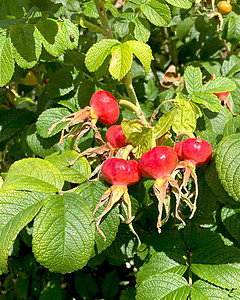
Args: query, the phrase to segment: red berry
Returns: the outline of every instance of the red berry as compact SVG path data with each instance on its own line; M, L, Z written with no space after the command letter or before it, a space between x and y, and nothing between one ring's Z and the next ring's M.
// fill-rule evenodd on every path
M127 160L129 161L119 158L110 158L103 163L102 168L102 176L106 181L115 186L125 186L132 185L138 182L141 178L141 173L139 168L139 164L137 161L131 160Z
M212 93L215 95L220 99L224 98L228 96L230 92L223 92L221 93Z
M45 81L46 85L48 83L50 79L48 77Z
M202 167L208 163L211 159L212 153L212 149L211 145L206 141L207 140L201 139L190 138L182 142L176 144L174 149L178 155L179 159L185 161L191 162L194 166L198 167Z
M114 148L121 148L129 144L130 143L126 143L126 137L124 133L123 132L121 125L113 125L107 130L106 135L106 139L109 144Z
M139 166L143 176L153 179L155 179L166 176L169 176L172 171L176 168L178 160L176 153L171 147L167 146L159 146L155 147L146 153L143 154L139 162Z
M110 93L106 91L100 90L102 91L98 91L93 94L90 100L90 105L91 107L94 111L97 116L99 121L104 125L111 125L115 123L118 120L119 116L119 108L118 103L115 97Z

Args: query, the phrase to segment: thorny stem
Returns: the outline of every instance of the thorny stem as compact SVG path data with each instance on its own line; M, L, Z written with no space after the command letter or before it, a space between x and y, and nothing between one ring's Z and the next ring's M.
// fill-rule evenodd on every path
M102 25L104 31L103 33L105 36L106 37L110 39L113 39L113 35L111 30L110 27L107 16L105 7L104 6L104 0L94 0L96 7L98 11L99 15Z
M125 76L124 81L124 83L128 94L132 103L136 106L141 116L141 120L143 124L144 125L148 125L148 123L142 111L136 95L132 82L132 76L130 72Z
M120 105L126 107L134 112L138 118L143 124L147 124L147 122L141 110L142 109L140 109L134 104L127 100L125 100L121 99L119 102Z

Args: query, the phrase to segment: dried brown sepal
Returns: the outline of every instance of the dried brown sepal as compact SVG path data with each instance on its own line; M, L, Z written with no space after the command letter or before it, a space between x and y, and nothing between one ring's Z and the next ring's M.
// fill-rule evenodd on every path
M130 230L135 234L140 244L140 240L134 229L132 225L132 221L134 217L131 212L131 203L127 187L125 186L111 186L103 195L100 201L96 207L93 213L94 216L100 207L101 207L107 203L107 205L101 214L97 217L92 220L92 222L96 221L96 228L97 230L104 239L104 241L106 241L106 237L105 235L100 228L100 224L102 219L113 207L117 202L123 203L123 207L127 217L126 219L121 215L119 215L120 219L124 222L129 225Z
M181 194L180 189L177 182L170 176L164 176L166 177L161 177L155 180L153 187L154 192L158 200L158 211L159 211L157 224L158 232L161 233L161 226L167 222L169 218L170 214L170 196L168 192L168 190L169 186L173 188L173 191L176 197L176 203L179 203L181 198ZM176 217L183 222L184 226L186 224L185 223L179 214L179 210L176 210ZM165 208L166 216L162 221L163 206Z
M178 73L175 66L174 65L170 65L166 71L163 76L163 81L160 82L163 87L166 88L171 88L174 82L179 82L179 83L183 82L183 77L182 79L180 73Z
M197 176L195 170L196 169L194 165L193 164L189 162L181 161L176 168L173 173L176 175L179 171L183 174L182 183L180 187L181 194L181 198L189 207L191 211L191 214L189 218L190 219L193 217L196 211L197 206L198 190L198 183ZM188 190L187 187L188 182L190 178L192 178L194 182L195 186L195 193L190 195ZM180 201L176 207L176 210L179 210L180 203ZM195 194L193 204L190 199L194 196ZM184 189L184 193L182 192Z
M225 96L221 96L223 97L219 97L219 99L221 102L221 104L231 112L233 116L237 116L239 114L235 114L233 111L233 106L232 102Z

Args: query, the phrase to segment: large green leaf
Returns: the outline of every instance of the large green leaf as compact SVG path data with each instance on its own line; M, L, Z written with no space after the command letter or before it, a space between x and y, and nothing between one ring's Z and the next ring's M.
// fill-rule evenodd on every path
M149 22L144 18L138 17L134 19L133 22L135 26L134 29L134 37L139 41L143 42L147 42L150 36L150 27Z
M231 289L240 287L240 250L232 245L234 244L220 235L220 234L204 230L206 231L192 231L187 240L187 246L191 254L191 268L192 272L202 279L207 281L215 285L225 288Z
M37 128L37 131L40 136L44 138L48 138L54 135L62 130L66 125L69 121L63 122L58 124L49 135L48 131L49 129L55 122L59 121L70 114L69 110L65 108L51 108L46 110L39 116L39 117L36 124Z
M77 193L67 193L63 195L52 195L47 198L44 205L34 221L33 232L33 251L37 261L52 272L67 273L75 271L82 268L86 265L92 254L95 240L95 230L94 225L90 223L92 219L92 213L87 202L81 198Z
M180 132L186 131L190 132L194 132L194 131L196 127L196 114L190 102L186 100L177 98L175 102L177 105L176 114L175 112L172 127L173 131L178 134Z
M224 128L223 135L226 136L236 133L239 133L240 131L240 116L236 116L238 117L232 118L226 123L226 124Z
M191 291L191 300L217 300L215 299L224 300L229 300L231 299L228 294L229 292L220 288L210 284L201 280L197 280L193 285Z
M118 227L120 222L119 215L119 210L118 206L114 207L109 213L106 218L103 219L100 225L101 230L103 231L106 236L106 243L103 239L97 231L96 233L96 246L94 249L95 253L93 254L98 254L107 248L115 239L118 231ZM79 195L79 197L85 201L89 204L92 211L92 213L99 202L103 194L108 188L108 187L99 181L95 182L87 182L82 184L77 188L75 192ZM100 208L96 214L98 217L106 206L105 204L104 206Z
M223 223L228 231L238 242L240 245L240 209L236 207L235 208L229 207L223 207L221 211L221 218Z
M231 79L224 77L217 77L216 79L209 81L202 87L202 91L208 91L212 93L218 93L223 92L234 91L236 88L236 84Z
M0 34L0 86L3 86L7 84L11 79L13 75L15 67L14 59L13 58L12 45L10 37L7 35L6 31L1 31Z
M163 114L158 121L158 122L153 128L153 132L155 135L156 139L159 138L167 132L170 128L172 124L172 121L177 110L176 108L173 109Z
M2 110L0 112L0 142L10 139L12 137L21 130L28 124L32 121L34 117L33 113L25 109L10 109L6 111Z
M218 173L220 179L225 189L229 194L229 195L233 197L235 201L240 201L240 187L239 183L240 179L240 132L223 138L219 144L217 149L216 162L216 166Z
M86 55L85 62L86 66L90 72L93 72L99 69L99 68L103 63L107 56L110 55L112 47L117 44L120 44L120 42L116 40L112 39L104 39L99 42L93 45L88 51Z
M193 97L191 99L193 102L204 105L207 108L211 111L214 112L219 112L221 109L222 108L221 103L216 95L215 95L208 91L203 91L205 92L199 92L195 93Z
M28 192L14 191L16 192L6 192L4 193L0 192L0 250L0 274L7 273L8 269L7 265L7 261L9 253L18 234L22 229L25 226L32 220L37 213L41 207L42 203L41 198L36 194Z
M143 13L149 21L153 24L157 26L167 26L171 19L171 12L167 4L162 0L156 1L158 0L150 0L148 1L147 1L143 4L140 5L140 8Z
M196 68L192 66L188 66L185 71L184 74L184 78L187 91L190 94L195 94L196 92L200 92L202 87L202 75L201 71L199 67Z
M42 43L47 52L48 52L53 56L57 57L61 55L64 51L66 47L66 38L65 33L62 29L61 27L56 20L49 18L42 20L37 23L37 27L40 33L39 35Z
M63 187L64 181L59 169L49 162L38 158L26 158L21 160L14 162L11 166L8 172L5 180L2 187L2 190L20 190L37 191L45 193L53 193L59 191Z
M75 183L81 183L85 181L90 178L91 172L91 167L89 163L85 157L80 157L71 167L68 163L73 161L79 154L79 153L73 150L64 150L66 151L56 152L45 158L47 160L57 167L58 167L61 172L63 176L64 180Z
M40 34L38 30L34 25L30 24L24 24L24 25L11 28L10 34L13 47L13 52L14 58L17 63L20 67L25 69L28 68L32 68L38 62L40 55L42 51L42 44Z
M129 44L126 42L127 43L117 45L115 46L111 49L112 55L110 62L109 69L110 74L115 78L119 80L123 78L127 73L130 69L132 64L132 50Z
M193 0L166 0L166 2L172 5L180 8L187 9L191 8L192 4L195 1Z
M175 256L174 259L168 256L167 253L163 252L156 252L151 256L150 260L145 263L139 270L137 274L136 281L137 279L137 285L139 285L150 276L155 275L153 274L168 273L174 273L179 275L183 275L187 269L186 261L180 254Z
M66 46L67 48L72 50L78 46L79 36L79 32L78 27L69 20L67 19L66 19L62 21L64 22L60 22L59 24L65 34Z
M152 52L150 46L144 43L139 41L135 41L131 40L131 41L126 42L130 47L134 55L139 59L143 66L146 73L146 74L148 73L150 68L151 62L153 59Z
M186 280L186 279L179 275L174 273L155 274L150 276L139 285L137 287L137 291L136 300L151 300L155 299L160 300L170 300L175 299L182 300L186 300L188 295L189 295L190 289Z

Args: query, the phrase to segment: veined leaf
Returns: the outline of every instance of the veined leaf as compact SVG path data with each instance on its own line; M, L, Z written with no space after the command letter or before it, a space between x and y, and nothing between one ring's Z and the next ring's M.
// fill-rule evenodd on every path
M195 132L194 131L196 127L196 115L194 110L189 101L182 99L177 98L175 101L177 105L176 113L175 113L172 126L173 131L178 134L180 132L186 131L193 132Z
M128 120L124 119L121 123L122 129L127 138L131 136L130 135L134 132L141 132L142 128L141 122L140 121L136 119L137 120Z
M198 280L194 282L194 283L191 290L191 300L217 300L215 299L224 300L229 300L234 298L230 298L228 294L228 291L222 289L216 286L210 284L206 282L201 280Z
M42 51L42 45L41 38L40 34L38 30L34 25L30 24L24 24L21 26L13 27L10 32L11 40L13 47L13 52L14 58L17 63L20 67L25 69L28 68L32 68L38 62L40 55Z
M59 24L65 34L66 46L67 48L71 50L77 47L78 46L79 36L79 31L76 25L71 22L70 20L66 19L64 19L62 23L61 21Z
M187 9L191 8L192 4L195 1L193 0L166 0L166 2L172 5L180 8Z
M106 218L103 219L100 225L101 230L105 233L106 237L106 243L97 231L96 234L96 246L94 247L94 251L93 255L99 254L108 247L110 246L115 239L118 231L118 227L120 222L119 213L119 207L115 206L109 213ZM82 184L77 188L75 192L79 195L81 199L87 202L90 206L92 212L93 212L100 200L103 194L109 188L100 181L95 182L87 182ZM97 218L105 208L107 204L106 204L98 210L96 214Z
M130 69L132 64L132 50L129 44L127 43L123 43L125 44L120 44L115 46L111 49L112 55L110 62L109 69L110 74L115 78L119 80L121 80L127 73Z
M90 224L93 217L89 206L86 201L82 200L77 193L67 193L63 195L52 195L47 198L44 205L34 221L33 232L33 249L34 255L37 261L52 272L67 273L75 271L84 267L90 258L93 251L95 232L94 224Z
M174 273L161 273L150 276L145 280L137 287L137 291L136 300L151 300L156 299L160 300L169 299L174 299L185 300L190 292L190 288L187 283L186 279L179 275Z
M218 93L223 92L234 91L236 88L236 84L231 79L224 77L218 77L213 80L209 81L202 87L202 91L208 91L212 93Z
M202 73L199 67L196 68L192 66L188 66L185 71L184 73L184 77L186 88L189 94L195 94L196 92L200 92L202 87Z
M37 23L37 27L40 33L40 38L44 47L46 50L48 52L53 56L57 57L61 55L64 51L66 47L66 37L64 32L61 28L61 27L56 20L49 18L46 19Z
M2 187L2 191L13 190L21 190L36 191L46 193L53 193L59 191L63 186L64 180L58 168L49 162L38 158L27 158L14 162L11 166L7 174L6 178Z
M99 68L103 63L107 56L110 55L112 47L117 44L120 44L120 42L116 40L112 39L104 39L99 42L93 45L88 51L86 55L85 62L86 67L87 67L90 72L93 72L99 69Z
M219 144L217 149L216 160L216 166L218 173L219 177L224 188L229 194L229 195L233 197L235 201L240 201L240 187L239 183L240 179L240 133L236 133L225 137L222 140Z
M237 208L227 207L223 207L221 211L221 218L224 225L230 234L236 239L239 244L240 242L240 209L236 207Z
M152 52L150 46L142 42L132 40L127 42L124 44L128 44L130 46L133 53L140 61L142 64L146 73L148 73L148 72L150 68L151 62L153 59Z
M158 0L150 0L145 3L140 5L140 8L143 13L149 21L153 24L157 26L167 26L171 19L171 12L167 4L162 0L156 1Z
M156 139L159 138L167 132L170 128L171 127L174 116L177 110L178 109L174 108L173 109L163 114L158 121L158 123L153 127L153 131L155 134Z
M134 36L137 40L141 42L145 42L146 43L150 37L150 26L148 22L145 18L138 17L133 20L134 25L135 23L134 32Z
M49 129L55 122L59 121L71 113L70 112L69 110L65 108L51 108L46 110L39 116L39 117L36 124L37 128L37 131L40 136L44 138L48 138L54 135L62 130L66 125L69 121L63 122L58 124L49 135L48 131Z
M236 133L239 133L240 131L240 116L236 116L238 117L235 117L229 120L226 124L224 128L223 135L226 136Z
M1 33L0 31L0 86L3 86L7 84L11 79L13 75L15 67L14 59L13 58L12 45L11 40L9 36L7 36L6 31L2 31Z
M79 157L79 158L71 167L68 163L73 161L78 155L79 153L73 150L67 150L60 152L56 152L46 157L45 159L50 162L60 170L62 175L63 175L64 180L75 183L81 183L85 181L90 178L91 172L91 167L89 163L85 157Z
M8 258L9 252L18 234L22 229L25 226L30 222L38 212L42 205L42 200L37 194L29 192L16 191L14 192L0 192L0 250L0 274L8 272L7 260Z
M220 102L217 96L208 91L203 91L205 92L199 92L195 93L191 99L193 102L198 103L203 105L211 111L214 112L220 112L220 111L222 107Z
M140 158L142 155L144 153L150 150L151 145L152 141L153 133L151 128L146 127L142 127L142 129L140 133L138 132L134 132L127 138L126 142L131 143L132 143L133 146L137 146L133 149L133 153L135 154L136 158Z

